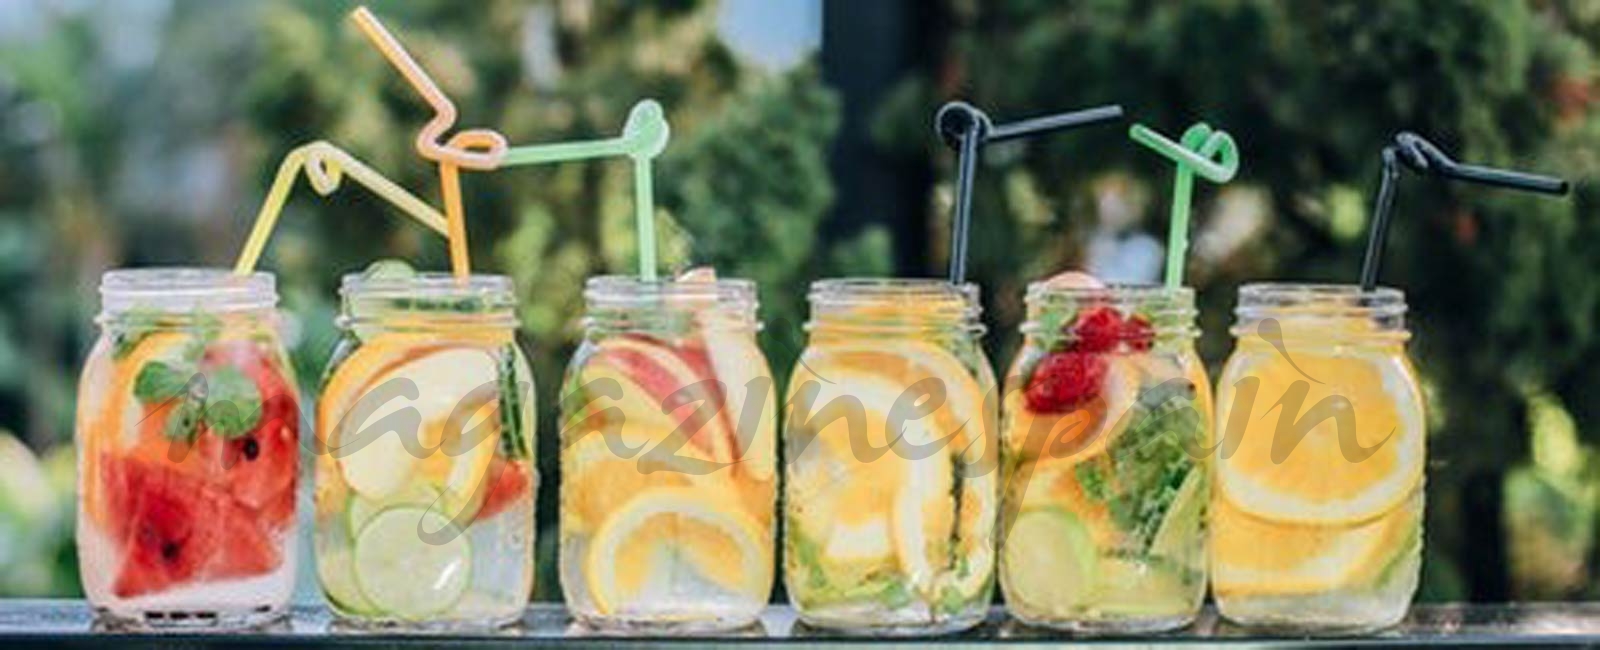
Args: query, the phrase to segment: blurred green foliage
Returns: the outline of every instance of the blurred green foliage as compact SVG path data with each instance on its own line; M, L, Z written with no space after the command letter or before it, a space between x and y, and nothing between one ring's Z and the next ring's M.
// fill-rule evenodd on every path
M1414 357L1428 387L1432 433L1425 597L1436 599L1593 596L1597 475L1592 460L1600 408L1600 293L1596 178L1600 176L1600 114L1595 109L1600 5L1582 0L1451 0L1283 2L1272 0L941 0L916 6L933 14L924 61L871 110L876 145L909 167L935 165L948 180L952 156L931 138L928 121L942 100L963 97L1002 120L1112 101L1165 134L1202 119L1233 134L1244 154L1240 177L1225 189L1200 186L1189 278L1201 295L1202 353L1215 368L1231 347L1227 327L1237 285L1260 278L1351 281L1357 273L1381 147L1401 128L1423 132L1464 160L1559 172L1579 182L1573 198L1553 200L1405 179L1383 278L1409 295ZM0 286L0 422L46 453L46 476L67 472L75 376L94 333L98 274L117 265L230 264L281 155L306 140L329 139L432 201L437 175L410 147L429 111L344 18L349 1L176 2L152 20L134 3L103 3L92 12L44 3L37 30L0 39ZM494 127L518 144L615 135L634 100L653 96L666 106L675 137L656 169L663 260L674 269L697 263L760 282L767 351L781 377L801 347L806 282L832 274L941 273L949 180L913 200L926 206L918 240L898 241L835 201L826 163L841 107L812 66L777 73L748 69L717 36L714 1L554 2L414 0L371 4L460 106L459 128ZM991 148L979 171L970 275L984 287L992 357L1002 368L1015 344L1026 282L1085 263L1087 245L1102 232L1107 195L1135 206L1138 230L1162 238L1171 167L1111 127ZM557 382L576 337L585 276L633 271L631 169L623 161L466 175L469 227L477 269L512 275L521 294L524 334L538 373L544 485L556 486L553 411ZM302 383L316 381L333 343L337 278L383 256L444 269L443 242L357 189L320 199L300 185L262 265L278 274ZM0 575L0 593L63 593L75 586L66 523L29 548L61 569L45 577ZM891 247L928 248L930 269L893 269ZM553 529L542 532L542 596L554 596ZM553 523L554 490L545 489L540 514Z
M1600 44L1600 7L1582 0L1463 0L1280 2L1269 0L1088 0L1069 2L947 0L940 4L952 27L941 43L949 51L895 89L876 121L878 141L893 151L935 155L949 179L951 155L936 151L925 127L930 108L947 95L967 98L1001 121L1051 111L1119 101L1134 120L1173 135L1199 119L1231 132L1243 153L1240 176L1226 189L1198 187L1195 244L1187 275L1201 297L1202 354L1215 370L1233 345L1227 330L1238 284L1268 279L1355 282L1382 148L1400 129L1422 132L1465 161L1560 173L1577 182L1573 197L1559 200L1403 177L1381 281L1407 292L1413 357L1425 379L1430 408L1429 516L1424 595L1438 599L1503 598L1533 593L1520 577L1505 591L1504 559L1483 528L1500 511L1501 477L1513 464L1527 469L1530 395L1570 416L1586 441L1600 435L1600 342L1592 325L1600 310L1600 250L1588 243L1599 237L1600 113L1595 110L1596 54ZM1163 240L1171 165L1130 143L1123 128L1082 130L994 151L984 160L976 193L972 275L986 290L997 332L995 358L1006 359L1015 343L1024 282L1084 263L1084 247L1096 234L1097 192L1131 183L1124 196L1148 196L1142 229ZM1558 534L1592 543L1594 508L1546 501L1515 535L1546 526L1553 516L1578 517ZM1536 592L1548 598L1594 594L1592 569L1584 579ZM1527 487L1506 486L1506 508L1526 503ZM1536 556L1532 564L1571 563L1569 554ZM1596 477L1585 473L1573 477L1587 494Z

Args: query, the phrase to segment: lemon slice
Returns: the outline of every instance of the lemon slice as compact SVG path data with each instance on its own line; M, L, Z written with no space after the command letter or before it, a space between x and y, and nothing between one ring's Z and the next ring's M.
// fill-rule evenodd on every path
M1315 524L1347 524L1370 520L1392 510L1417 488L1424 478L1425 436L1421 393L1399 359L1375 354L1351 356L1299 353L1294 357L1301 370L1321 383L1311 383L1273 351L1255 351L1236 360L1223 380L1218 423L1232 421L1232 381L1243 376L1259 377L1261 389L1235 452L1227 454L1228 445L1219 445L1217 475L1220 494L1240 510L1269 520ZM1295 389L1307 391L1301 412L1289 415L1312 426L1295 445L1291 431L1278 431L1280 397ZM1361 448L1375 448L1366 458L1349 458L1340 437L1352 435L1338 429L1343 421Z
M1224 500L1215 500L1212 522L1212 582L1214 594L1225 596L1310 594L1365 584L1385 565L1412 529L1420 526L1418 509L1402 508L1376 520L1353 526L1312 526L1269 522L1243 512Z
M586 580L597 610L603 614L659 609L678 594L689 574L743 598L766 599L772 570L771 541L733 498L711 495L697 488L653 488L640 494L606 520L595 534L584 563Z
M640 429L631 421L625 421L616 439L616 451L602 434L591 433L562 450L561 517L563 530L568 534L579 534L594 530L637 495L654 488L699 486L721 493L732 489L721 470L702 475L692 461L714 462L695 446L686 444L660 462L643 458L665 439L670 430L655 428Z
M420 508L391 508L378 514L362 529L355 543L353 557L356 580L361 592L378 612L409 620L421 620L451 609L465 592L469 583L472 561L471 546L466 536L457 530L450 530L451 523L442 515ZM440 543L429 534L451 534L447 541Z

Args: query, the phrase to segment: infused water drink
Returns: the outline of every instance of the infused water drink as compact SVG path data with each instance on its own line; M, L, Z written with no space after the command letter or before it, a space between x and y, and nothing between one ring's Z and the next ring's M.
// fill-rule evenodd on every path
M1308 630L1358 630L1390 626L1404 617L1417 586L1422 544L1426 420L1417 376L1405 352L1404 296L1398 290L1335 285L1254 284L1241 288L1234 333L1238 343L1218 382L1217 484L1212 501L1212 589L1220 614L1238 623Z
M563 398L560 573L567 604L578 621L596 628L651 631L686 631L735 628L753 623L770 598L773 580L776 479L776 402L768 365L754 337L757 330L755 285L748 280L701 278L653 281L609 275L588 280L586 336L569 368Z
M798 362L788 389L785 441L785 577L789 596L801 619L812 625L868 633L931 633L969 628L982 620L992 594L999 489L995 381L979 343L977 287L932 280L846 279L818 281L811 288L810 343Z
M999 580L1010 612L1025 623L1083 631L1134 632L1173 629L1192 622L1205 595L1205 520L1210 491L1208 445L1212 407L1208 377L1193 347L1195 313L1192 290L1151 287L1067 288L1043 282L1030 285L1024 345L1009 374L1004 410L1002 451L1006 468Z
M168 268L109 271L102 280L101 336L86 361L79 385L76 437L80 497L76 533L80 572L86 597L98 613L116 623L161 627L191 625L252 626L281 616L293 588L296 489L299 464L299 409L294 379L279 336L274 278L266 273L236 275L222 269Z
M314 543L320 586L337 616L357 625L431 628L492 627L521 619L534 578L534 495L537 482L533 455L534 417L531 372L515 338L514 300L510 281L502 276L473 275L461 281L445 274L346 275L343 284L342 338L322 383L318 407Z

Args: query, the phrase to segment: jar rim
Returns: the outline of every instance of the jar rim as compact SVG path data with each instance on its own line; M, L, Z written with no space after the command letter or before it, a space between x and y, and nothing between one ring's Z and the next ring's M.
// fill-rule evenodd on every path
M1196 293L1193 288L1185 286L1169 288L1162 284L1142 283L1113 283L1098 287L1067 286L1053 285L1046 279L1029 283L1026 290L1025 300L1030 301L1060 297L1078 300L1105 299L1120 301L1145 301L1165 299L1181 303L1186 302L1192 304Z
M1384 286L1367 289L1355 284L1306 282L1269 282L1249 282L1240 286L1238 292L1241 304L1247 299L1293 299L1307 302L1317 300L1351 299L1358 300L1365 304L1382 303L1404 303L1404 292L1396 288Z
M155 267L111 269L102 274L99 290L103 313L110 315L137 309L147 309L161 313L244 311L271 309L278 305L275 276L268 272L235 273L232 269L208 267L162 266Z
M756 285L753 280L738 278L718 278L714 280L680 280L669 277L647 280L631 275L599 275L586 279L584 294L586 300L593 304L623 305L627 304L654 305L665 299L712 301L722 304L736 305L746 303L753 305L756 300Z
M848 301L853 298L864 301L879 301L887 299L908 299L950 297L960 297L976 303L979 297L979 286L974 283L953 284L943 279L856 276L814 280L810 285L809 297L813 300L823 297Z
M1230 330L1236 337L1249 333L1254 324L1269 319L1295 325L1296 330L1315 332L1324 337L1333 336L1324 323L1367 321L1373 323L1374 329L1343 331L1336 337L1381 340L1405 340L1409 336L1405 329L1405 315L1408 309L1403 291L1392 287L1366 288L1353 284L1303 282L1258 282L1241 285L1235 310L1236 321Z
M479 297L491 298L498 297L514 300L514 284L508 276L495 274L471 274L463 281L457 279L453 274L442 272L419 272L411 275L397 276L376 275L365 273L350 273L342 277L339 291L342 296L364 298L434 298L441 299Z

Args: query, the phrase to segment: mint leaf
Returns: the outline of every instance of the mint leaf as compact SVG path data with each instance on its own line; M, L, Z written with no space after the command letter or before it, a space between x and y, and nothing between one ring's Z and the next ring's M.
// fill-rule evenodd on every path
M187 397L189 380L194 376L193 368L179 365L172 365L159 361L150 361L143 366L136 377L133 389L134 398L145 404L162 403L177 397Z
M202 409L195 400L188 397L169 406L171 410L165 423L163 432L166 438L175 442L192 442L196 435Z
M204 410L204 421L211 432L225 439L237 438L253 430L261 416L262 400L254 381L235 368L225 366L213 370L207 378L207 400Z
M108 333L111 339L113 358L120 360L132 352L144 339L157 330L158 312L147 308L133 308L124 313L119 319L119 323L114 326L108 326Z

